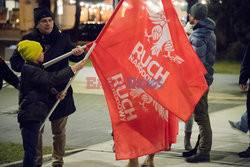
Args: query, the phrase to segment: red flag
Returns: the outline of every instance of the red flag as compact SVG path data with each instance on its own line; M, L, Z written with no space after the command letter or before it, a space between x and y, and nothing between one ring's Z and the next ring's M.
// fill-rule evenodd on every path
M96 45L91 55L91 59L104 88L104 92L110 113L115 143L116 159L129 159L148 154L154 153L168 148L169 144L176 142L176 137L178 130L178 122L176 116L185 121L187 120L192 113L196 104L200 98L207 89L207 85L204 76L206 72L202 64L192 48L179 21L171 0L164 0L164 2L156 0L122 0L119 4L114 13L96 40Z

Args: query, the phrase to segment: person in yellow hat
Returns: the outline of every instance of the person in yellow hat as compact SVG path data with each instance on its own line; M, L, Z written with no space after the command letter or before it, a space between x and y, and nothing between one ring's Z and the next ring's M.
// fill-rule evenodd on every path
M39 43L34 41L24 40L18 43L18 51L22 57L25 61L24 65L21 72L21 78L19 98L18 123L19 121L23 143L24 152L23 163L23 167L36 167L37 149L39 129L49 112L49 98L52 94L56 98L61 100L65 97L66 93L62 91L60 92L55 89L55 86L67 82L73 76L75 72L83 68L85 64L85 60L82 60L71 67L69 66L55 72L49 72L44 70L42 64L44 60L44 56L43 49Z
M41 6L42 7L35 8L33 13L34 15L34 27L31 32L22 36L21 41L26 40L30 40L39 42L43 48L44 54L44 63L48 62L66 53L70 52L73 54L63 60L56 63L46 69L46 71L57 71L69 66L69 61L74 62L78 62L84 58L86 49L84 49L75 43L72 43L69 35L65 33L61 32L55 23L55 18L53 13L47 7ZM68 122L68 117L73 114L76 110L73 94L73 90L71 86L67 89L67 94L65 97L58 105L49 118L51 124L52 140L52 153L51 166L56 167L62 167L64 162L63 163L63 158L65 153L66 137L66 129ZM22 57L19 53L17 49L15 49L10 59L11 68L17 72L21 72L24 64L24 61ZM43 155L42 151L43 141L43 135L44 129L39 132L38 150L37 167L41 167L43 162ZM62 91L66 87L67 83L64 83L56 86L56 90ZM50 98L50 106L52 107L55 102L53 98Z

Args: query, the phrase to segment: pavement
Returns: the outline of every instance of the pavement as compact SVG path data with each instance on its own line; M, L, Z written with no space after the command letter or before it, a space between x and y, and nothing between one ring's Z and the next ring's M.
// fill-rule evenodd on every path
M224 167L228 166L233 167L245 166L250 167L250 158L239 158L237 153L247 149L250 139L249 134L243 134L232 129L227 120L238 121L246 109L245 103L246 99L246 94L240 91L237 85L238 79L238 75L233 75L215 74L214 84L211 86L209 96L209 108L217 112L210 112L210 118L213 134L213 141L211 155L211 162L205 163L186 163L185 158L182 158L184 134L184 123L180 120L179 127L179 133L177 137L177 143L172 145L171 151L165 151L157 153L155 159L155 167L165 167L169 166L174 167ZM127 164L128 160L121 160L117 161L115 158L115 153L112 152L113 140L110 140L92 145L68 152L64 159L64 167L123 167ZM78 75L72 84L75 93L79 93L103 95L103 91L99 88L98 83L97 76L93 68L87 67L80 71ZM191 141L194 147L198 134L198 126L194 123L193 131ZM44 167L50 167L51 165L50 158L52 157L48 154L46 159L45 157ZM1 166L20 166L20 161L9 164L0 165ZM139 162L142 163L146 156L139 158ZM88 82L93 79L92 83ZM89 85L89 89L86 89ZM93 85L96 86L94 89Z

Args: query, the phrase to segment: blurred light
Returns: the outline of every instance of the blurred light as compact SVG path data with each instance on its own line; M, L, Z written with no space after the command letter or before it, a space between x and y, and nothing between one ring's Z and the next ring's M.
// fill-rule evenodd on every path
M174 1L173 3L176 7L179 3L178 1Z
M109 9L113 9L113 6L111 5L107 5L108 10Z
M70 4L73 4L77 1L74 0L70 0Z
M185 2L181 2L181 4L180 4L182 7L186 5L186 3Z
M206 0L202 0L201 3L203 4L207 4Z
M84 6L85 3L84 2L80 2L80 6Z
M57 3L57 14L59 15L63 15L63 1L62 0L58 0Z
M81 14L82 15L84 15L84 11L82 9Z
M130 7L130 6L126 1L121 4L125 7Z

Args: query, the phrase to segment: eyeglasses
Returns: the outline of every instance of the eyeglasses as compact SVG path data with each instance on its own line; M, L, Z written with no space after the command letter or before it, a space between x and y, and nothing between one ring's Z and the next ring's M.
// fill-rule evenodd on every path
M53 21L53 19L44 19L40 20L40 23L44 24L48 23L52 23Z

